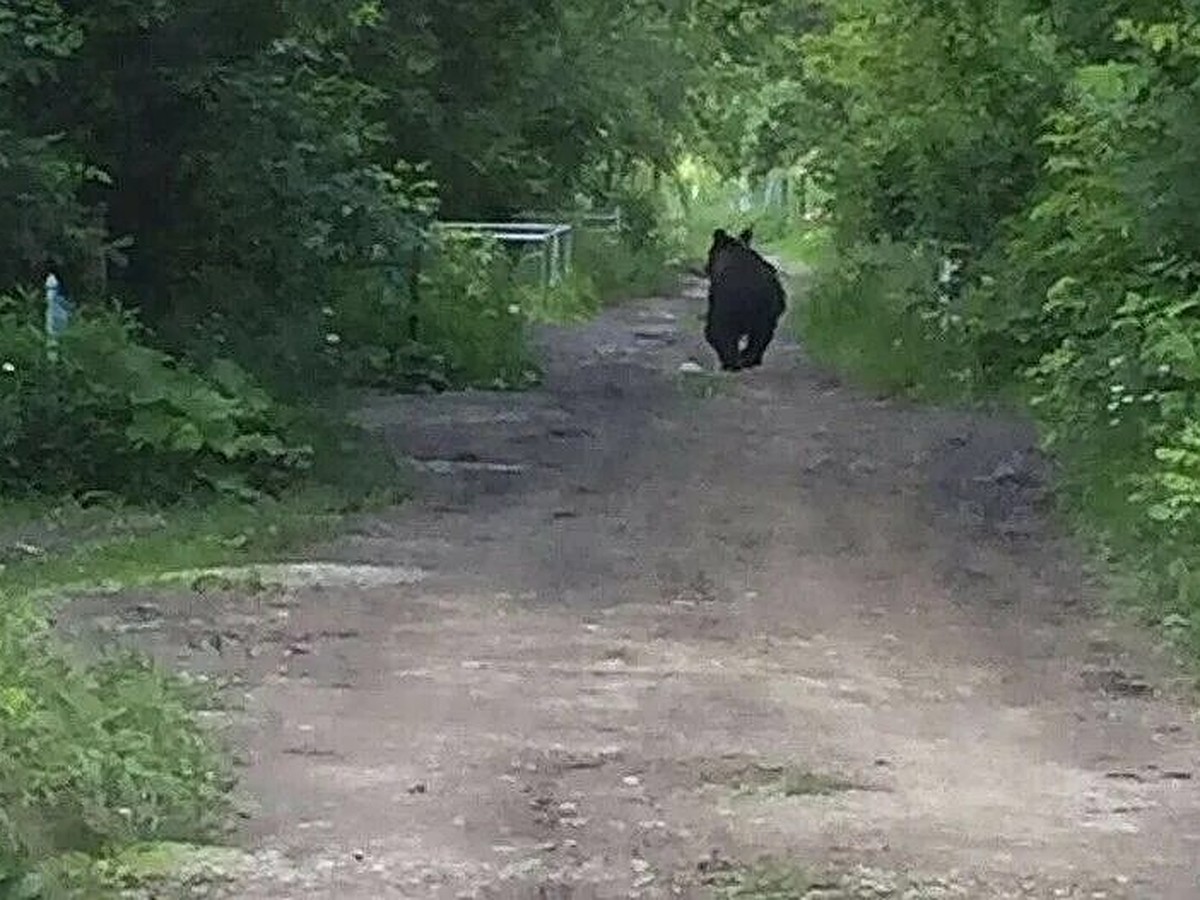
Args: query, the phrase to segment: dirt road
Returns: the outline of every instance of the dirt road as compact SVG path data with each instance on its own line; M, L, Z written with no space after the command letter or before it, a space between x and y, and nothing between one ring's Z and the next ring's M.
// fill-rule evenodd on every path
M415 501L364 521L312 559L373 568L331 569L313 587L152 597L164 623L139 639L180 666L241 676L246 701L233 730L245 752L244 782L261 805L246 825L255 865L221 895L249 899L702 897L765 855L794 868L789 894L743 883L745 897L1086 897L1196 900L1200 895L1200 732L1189 708L1173 697L1168 668L1134 638L1094 616L1094 593L1072 551L1043 516L1045 471L1021 426L881 401L838 384L783 340L760 371L732 376L681 374L688 357L713 365L699 335L700 285L684 296L629 305L586 325L546 332L547 386L529 394L378 398L363 414L400 452L423 461ZM76 616L125 614L108 600L76 607Z

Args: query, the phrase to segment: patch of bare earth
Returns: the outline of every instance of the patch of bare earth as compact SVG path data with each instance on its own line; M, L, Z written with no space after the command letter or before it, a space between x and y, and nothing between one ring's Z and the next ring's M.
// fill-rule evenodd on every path
M615 309L588 326L547 332L548 384L530 394L376 398L362 413L402 454L421 460L419 498L389 513L364 519L312 559L422 573L420 579L306 579L268 590L156 591L78 603L63 619L72 628L121 634L181 668L233 679L230 732L243 757L245 786L258 802L244 829L253 864L221 894L244 899L705 897L731 883L754 897L1067 897L1193 900L1200 895L1200 735L1189 708L1174 697L1165 661L1095 615L1089 583L1070 546L1046 523L1043 466L1020 425L880 401L839 385L782 339L761 371L730 376L681 375L680 364L711 359L698 334L699 292ZM778 889L730 874L764 856L817 877Z

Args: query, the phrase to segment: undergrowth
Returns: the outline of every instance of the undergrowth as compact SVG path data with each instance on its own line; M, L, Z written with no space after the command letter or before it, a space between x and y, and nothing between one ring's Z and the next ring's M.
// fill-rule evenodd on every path
M86 313L64 335L51 356L34 322L36 307L30 298L0 297L0 484L0 495L108 491L135 498L171 499L199 489L248 495L278 490L305 470L310 462L312 448L290 434L287 416L241 367L227 359L217 359L203 372L148 345L134 317L115 308Z
M229 819L232 782L228 761L219 743L198 724L193 714L214 700L137 655L104 656L90 663L56 637L46 617L47 605L78 589L134 585L170 572L277 559L332 531L347 513L398 500L404 484L383 449L365 436L317 431L310 480L276 497L262 496L252 503L233 496L155 506L98 495L52 503L27 499L0 505L0 799L0 897L51 898L116 896L117 886L98 862L125 848L146 842L181 841L199 843L222 841Z
M219 839L226 823L232 779L225 758L191 715L201 701L185 685L139 658L111 658L89 666L76 661L47 631L13 609L5 609L0 644L0 893L16 897L60 897L68 887L48 877L53 861L71 853L94 855L134 841Z
M961 399L971 395L977 380L970 349L962 337L962 320L951 308L949 296L936 290L938 255L896 243L885 242L839 251L827 246L816 258L816 269L800 304L799 326L814 359L851 372L871 387L932 400ZM792 238L792 245L820 247L825 238Z

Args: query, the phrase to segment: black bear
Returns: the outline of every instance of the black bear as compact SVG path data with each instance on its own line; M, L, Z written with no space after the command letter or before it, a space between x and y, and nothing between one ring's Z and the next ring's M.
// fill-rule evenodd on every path
M779 319L786 309L785 294L775 269L750 246L752 234L748 228L735 238L722 229L716 229L705 269L709 282L705 338L716 353L724 370L737 370L761 365L764 354L773 337ZM744 337L746 341L745 349L740 346Z

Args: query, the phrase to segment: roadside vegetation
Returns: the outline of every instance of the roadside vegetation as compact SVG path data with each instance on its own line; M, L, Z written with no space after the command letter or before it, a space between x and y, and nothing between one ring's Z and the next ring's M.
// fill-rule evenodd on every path
M1200 97L1200 6L1187 2L924 4L907 0L819 0L778 4L745 41L759 49L734 70L748 127L717 140L703 164L691 164L693 204L706 228L754 226L758 241L793 271L793 320L810 356L878 390L928 402L978 405L1032 417L1060 476L1055 491L1064 523L1084 540L1107 578L1114 607L1154 628L1193 673L1200 659L1200 260L1192 234L1200 210L1194 132ZM795 897L827 892L789 864L781 872L739 871L726 889L734 896ZM790 16L812 16L802 30L782 31L772 22Z
M766 217L759 234L783 257L806 264L804 302L797 318L810 353L879 389L934 401L994 404L1035 416L1046 448L1060 462L1062 511L1106 563L1120 604L1163 630L1189 661L1200 658L1200 298L1200 259L1192 235L1200 207L1194 113L1200 104L1200 9L1190 2L1053 3L1036 0L930 6L910 0L822 0L778 4L745 41L758 49L736 70L747 128L729 133L719 171L743 171L743 185L708 190L709 216L746 222ZM805 191L799 210L765 202L769 179L786 174ZM804 30L781 31L775 21L810 16ZM791 218L782 230L769 221L782 210Z

